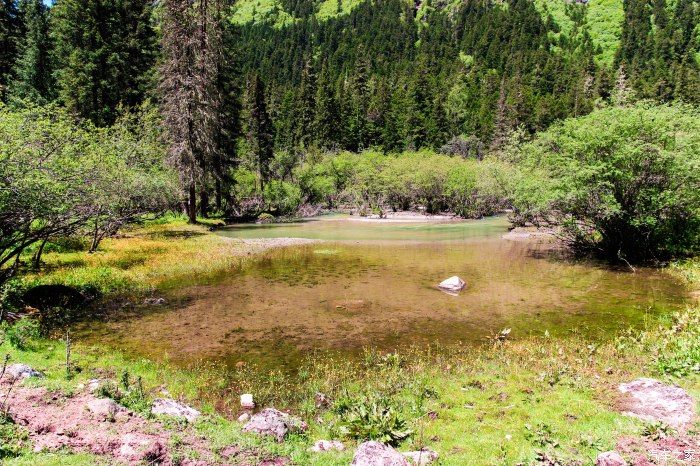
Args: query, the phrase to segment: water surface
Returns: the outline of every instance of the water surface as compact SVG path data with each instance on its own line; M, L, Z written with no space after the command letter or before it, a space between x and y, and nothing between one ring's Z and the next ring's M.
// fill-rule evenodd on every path
M246 225L227 228L218 234L240 238L302 237L323 240L317 243L272 250L205 285L185 286L172 291L168 305L105 323L93 323L83 336L132 352L185 364L204 358L234 364L239 361L253 361L280 368L293 368L300 358L314 350L339 352L352 357L367 346L390 351L405 345L453 344L476 344L503 328L510 327L515 338L546 332L561 335L577 332L600 340L625 327L642 325L644 321L681 306L685 298L684 287L662 271L641 268L635 273L607 268L595 263L564 260L549 243L534 241L511 241L501 238L508 228L505 219L435 223L377 223L352 221L338 216L290 224ZM440 292L435 285L452 274L462 277L468 285L457 297Z

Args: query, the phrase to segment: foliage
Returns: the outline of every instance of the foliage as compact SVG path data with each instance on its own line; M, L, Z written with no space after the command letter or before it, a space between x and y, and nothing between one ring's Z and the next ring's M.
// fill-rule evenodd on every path
M29 434L26 428L20 426L15 423L3 413L0 417L0 459L17 457L23 452L24 448L28 446Z
M334 405L333 409L340 417L340 428L342 433L350 438L358 440L375 440L390 445L396 445L410 436L413 432L408 428L406 419L391 403L386 397L379 394L366 394L357 398L340 398Z
M630 107L608 108L580 118L566 120L538 136L534 141L512 151L511 156L522 165L522 172L512 194L517 212L539 223L545 222L561 224L563 234L575 250L592 253L614 260L630 261L661 260L697 252L700 245L700 162L697 149L700 139L700 114L692 107L680 105L658 106L642 103Z
M0 268L5 277L14 272L23 251L37 242L73 235L89 225L93 238L93 250L105 235L115 233L121 225L135 220L142 214L162 210L172 203L172 176L162 163L163 153L154 128L144 114L126 117L111 128L97 129L89 123L78 124L63 110L53 105L44 107L30 107L15 111L0 106L0 178L4 184L0 192Z
M5 338L11 346L20 350L25 350L29 348L32 340L37 340L40 336L40 325L37 320L30 318L23 318L13 324L9 324L6 322L2 322L2 328Z

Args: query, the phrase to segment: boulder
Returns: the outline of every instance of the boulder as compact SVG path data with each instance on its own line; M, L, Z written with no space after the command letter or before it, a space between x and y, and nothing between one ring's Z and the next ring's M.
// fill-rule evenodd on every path
M453 276L446 279L441 282L438 286L440 289L449 293L457 293L461 291L465 287L465 283L462 279L457 276Z
M408 459L403 455L391 447L375 441L368 441L359 445L356 451L351 466L410 466Z
M305 431L308 426L300 419L272 408L267 408L253 415L243 428L244 432L250 432L259 434L272 436L281 442L289 432L300 431Z
M98 416L103 418L110 419L114 419L115 415L122 409L116 402L108 398L98 398L88 401L86 406L89 411Z
M178 417L182 417L186 419L190 422L192 422L198 418L201 414L200 412L189 406L180 403L174 400L161 398L154 400L151 410L152 414Z
M627 466L627 463L621 455L615 451L607 451L599 454L596 459L595 466Z
M252 409L256 406L255 405L252 394L242 394L240 397L240 404L242 408L247 409Z
M318 453L319 452L331 451L333 450L340 451L344 451L345 447L343 443L339 441L335 440L318 440L310 449L310 451Z
M16 363L11 365L6 368L6 373L12 378L16 380L22 379L33 377L41 378L45 376L40 372L25 364Z
M437 460L439 456L437 452L426 448L416 451L404 452L403 455L410 460L411 463L417 466L424 466L429 464Z
M621 404L625 413L648 421L659 421L678 429L683 429L691 425L695 417L695 401L686 391L677 386L665 384L657 380L648 378L641 378L628 383L620 384L618 390L624 395Z

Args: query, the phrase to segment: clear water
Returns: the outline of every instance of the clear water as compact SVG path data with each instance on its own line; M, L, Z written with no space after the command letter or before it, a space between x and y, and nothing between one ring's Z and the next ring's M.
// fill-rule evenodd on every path
M185 364L201 359L223 361L232 365L239 361L255 362L274 367L293 368L300 358L312 351L331 351L353 357L365 346L391 351L405 345L453 344L477 344L502 328L511 328L513 338L545 333L565 336L573 332L600 339L629 326L636 326L684 304L686 289L666 273L653 269L613 270L596 263L567 261L547 242L506 240L501 237L508 230L505 218L439 223L387 223L349 220L338 216L291 224L246 225L227 228L217 233L238 238L296 237L317 239L323 242L271 250L238 269L231 270L206 284L177 287L168 298L168 305L106 323L91 323L83 336L135 353ZM453 274L462 277L468 285L457 297L438 291L436 284Z

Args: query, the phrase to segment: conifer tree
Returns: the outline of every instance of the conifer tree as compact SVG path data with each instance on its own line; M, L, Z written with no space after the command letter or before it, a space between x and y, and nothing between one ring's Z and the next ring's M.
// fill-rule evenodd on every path
M270 163L273 157L273 144L274 138L272 122L270 120L265 99L265 90L263 82L256 73L248 81L246 101L247 111L247 138L250 149L257 163L260 180L261 191L270 178Z
M21 22L15 0L0 0L0 101L4 101L6 97L7 88L12 78L12 72L17 58L18 44L22 35Z
M11 87L12 97L18 99L27 99L42 104L51 100L54 96L53 68L51 57L52 52L51 41L49 34L49 14L48 9L42 0L24 0L20 5L20 10L25 32L23 39L20 43L19 54L14 73L15 79Z

